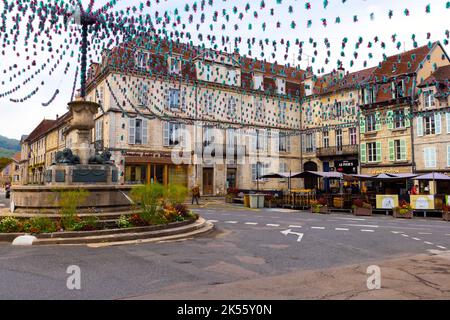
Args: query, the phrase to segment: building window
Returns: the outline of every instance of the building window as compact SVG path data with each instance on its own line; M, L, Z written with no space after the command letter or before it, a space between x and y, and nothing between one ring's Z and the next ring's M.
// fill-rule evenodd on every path
M262 75L254 75L254 90L264 90L263 79L264 79Z
M257 162L256 164L252 164L252 181L261 181L265 179L260 178L266 174L266 170L268 169L268 165L261 162Z
M393 140L395 141L389 143L393 143L393 146L394 150L390 150L391 158L391 160L396 161L406 161L406 144L405 140Z
M256 145L255 144L256 150L265 150L265 149L267 145L267 135L265 131L266 130L256 130L256 135L255 139Z
M306 118L306 122L308 123L312 123L313 119L313 113L312 108L307 108L306 113L305 111Z
M340 102L335 102L334 106L335 112L336 117L341 117L342 115L342 103Z
M377 146L376 142L371 142L373 143L367 143L368 161L371 162L377 162Z
M232 86L236 86L237 80L236 78L237 76L236 70L230 69L229 69L227 73L228 79L228 85Z
M169 89L169 106L170 110L179 110L180 108L180 90L178 89Z
M351 145L357 145L357 129L355 128L350 128L349 131L349 136L350 134L349 140Z
M203 140L204 146L206 146L211 145L214 141L214 128L210 127L204 127L203 134Z
M305 152L310 153L315 151L315 138L314 134L310 133L305 135L305 141L304 148Z
M286 108L287 110L286 102L282 102L280 101L278 102L279 110L279 119L280 123L285 124L286 122Z
M425 168L436 168L436 148L434 147L424 148L424 158Z
M148 120L146 119L131 118L130 120L129 118L129 144L147 145L148 141Z
M366 124L367 132L372 132L376 131L376 126L377 122L376 119L376 115L377 114L373 113L366 116Z
M394 118L394 128L396 129L401 128L405 128L405 115L404 110L395 110L393 114Z
M232 97L230 97L228 101L228 116L231 118L236 117L237 107L236 98Z
M372 88L368 87L363 89L364 104L372 104L376 102L376 92L375 88Z
M392 94L392 98L395 99L401 98L406 96L405 84L404 80L403 80L396 82L392 82L391 85Z
M167 147L171 146L170 147L179 145L184 143L183 134L185 129L185 125L184 124L168 122L164 122L163 139L163 145Z
M323 147L325 148L329 148L329 131L324 131L323 134Z
M139 85L138 94L138 105L141 106L147 106L148 104L148 85L144 83L142 83Z
M103 140L103 120L97 120L95 123L95 141L99 141Z
M343 143L343 136L342 129L336 129L336 143L337 149L338 151L342 151Z
M204 97L205 109L205 113L208 114L213 114L214 112L213 104L214 98L213 93L205 93Z
M433 106L435 106L435 102L433 90L423 91L423 104L425 109L429 108Z
M286 133L285 132L281 132L279 135L279 152L290 152L290 136Z
M256 121L262 121L265 119L265 115L264 104L263 100L258 99L255 101L256 107L256 111L255 115L256 117Z
M428 116L424 117L424 135L433 135L436 133L436 129L435 118L433 114L432 116Z
M180 75L181 73L181 58L177 57L171 57L169 60L169 70L170 74L175 75Z
M277 93L280 95L284 95L286 94L286 90L285 79L281 79L277 78L276 80L277 88Z

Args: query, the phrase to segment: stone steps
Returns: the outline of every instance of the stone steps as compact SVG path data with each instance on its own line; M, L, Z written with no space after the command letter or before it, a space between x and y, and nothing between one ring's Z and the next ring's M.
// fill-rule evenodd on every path
M143 227L139 228L121 229L95 231L79 233L72 233L68 232L63 234L52 234L50 238L40 236L37 240L33 242L33 245L78 245L85 244L118 243L142 240L146 240L161 241L155 239L161 239L182 238L192 233L199 234L211 231L213 227L212 225L202 218L192 223L184 222L163 226Z

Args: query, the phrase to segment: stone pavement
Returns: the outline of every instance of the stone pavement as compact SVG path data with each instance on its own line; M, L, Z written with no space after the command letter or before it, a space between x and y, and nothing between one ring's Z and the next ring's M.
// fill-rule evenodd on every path
M175 286L160 291L166 292L136 297L132 299L190 299L194 300L215 299L333 299L341 300L352 299L358 300L367 299L406 299L450 299L450 251L442 252L436 252L432 254L426 254L408 257L398 257L391 260L387 260L377 264L381 269L381 290L368 290L366 268L372 264L366 263L314 271L300 271L278 276L260 277L253 279L218 285L193 288Z

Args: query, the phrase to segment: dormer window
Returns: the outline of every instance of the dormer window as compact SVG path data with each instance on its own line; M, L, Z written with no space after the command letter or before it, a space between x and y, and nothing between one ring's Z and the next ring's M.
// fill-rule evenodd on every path
M435 106L435 102L433 90L428 90L423 92L423 104L425 109L429 108L433 106Z
M172 57L170 58L169 59L169 73L172 75L181 75L181 58L179 57Z
M372 104L376 102L376 91L374 87L365 87L363 90L364 104Z
M401 81L393 82L391 84L392 98L394 99L398 99L404 97L406 97L405 83L404 80L399 80Z
M277 89L277 93L280 95L285 95L286 93L286 83L285 79L281 78L277 78L276 81Z
M255 73L254 78L254 90L264 90L264 79L263 75L256 75Z

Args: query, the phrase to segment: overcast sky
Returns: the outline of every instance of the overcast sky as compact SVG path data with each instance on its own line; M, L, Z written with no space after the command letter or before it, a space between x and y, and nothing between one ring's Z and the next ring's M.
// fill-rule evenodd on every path
M280 5L274 0L264 0L265 6L261 8L261 0L250 1L214 0L210 7L207 0L204 12L200 10L201 0L160 0L158 4L153 0L150 8L145 7L143 13L155 17L157 11L160 17L167 11L172 18L178 7L181 24L174 26L170 25L165 29L190 32L195 44L213 45L206 38L207 34L215 35L217 39L218 49L224 49L220 40L222 36L228 36L234 44L234 37L243 37L239 49L241 54L248 55L247 39L255 38L255 45L250 48L253 57L262 58L261 52L265 53L263 58L283 64L295 62L305 69L309 62L316 73L328 72L336 68L337 61L341 60L346 70L352 71L363 68L365 61L368 67L376 65L382 58L383 53L389 56L413 48L413 34L419 46L438 40L443 43L450 25L450 9L446 9L447 0L346 0L329 0L325 9L323 0L283 0ZM71 96L75 71L77 48L73 45L57 68L49 76L49 72L55 63L57 55L52 59L45 70L15 93L0 99L0 135L18 139L23 134L28 134L44 118L51 119L66 112L68 103ZM30 71L21 74L10 82L9 77L15 75L18 71L2 73L16 63L20 69L27 67L33 59L27 60L22 40L14 52L11 47L1 48L6 54L0 56L0 71L5 84L0 86L0 93L10 90L30 76ZM40 88L37 94L24 103L12 103L9 98L16 99L25 96L37 87ZM120 10L132 5L139 7L140 1L119 1L114 10ZM70 37L64 34L53 36L51 40L53 49ZM50 56L38 52L38 56L34 58L39 68ZM302 61L298 61L298 46L294 45L297 40L304 42ZM49 101L57 88L61 92L49 106L43 108L42 103ZM286 47L280 43L290 40L287 60L284 56ZM267 39L270 43L261 51L258 43ZM341 57L343 38L347 38L347 45ZM199 6L196 14L192 10L192 5L195 1ZM63 73L68 61L71 63L68 74ZM75 58L68 59L70 50L74 50ZM95 7L105 4L104 0L97 0ZM355 46L361 37L362 43L357 50ZM326 65L327 50L332 52ZM93 52L92 60L98 61L98 56ZM308 1L312 8L308 10L304 6ZM223 14L223 9L229 16L228 22ZM204 23L200 22L202 12L205 16ZM394 13L391 19L387 16L390 10ZM217 20L213 21L214 12L218 13ZM204 36L203 41L198 40L199 33ZM273 40L277 42L276 51L272 45ZM431 12L426 13L426 8L429 3ZM3 44L4 35L0 35L0 43ZM314 64L311 57L317 51ZM185 11L185 4L189 5L190 11ZM189 17L192 13L193 21L189 24ZM325 45L325 38L329 43L329 50ZM386 46L385 50L380 47L383 41ZM0 11L3 11L3 2L0 2ZM155 22L156 29L163 26ZM233 11L233 7L237 7L237 15ZM267 24L264 32L262 27L263 23ZM379 41L375 44L374 37L378 37ZM340 23L336 23L336 18L340 18ZM359 58L353 57L356 51ZM228 49L233 45L225 44ZM395 34L395 43L391 40ZM410 15L405 15L405 8ZM241 20L239 13L244 13ZM324 27L323 19L327 19ZM353 59L353 67L349 66ZM373 46L369 48L369 41ZM277 54L274 59L272 53ZM200 24L199 30L195 27Z

